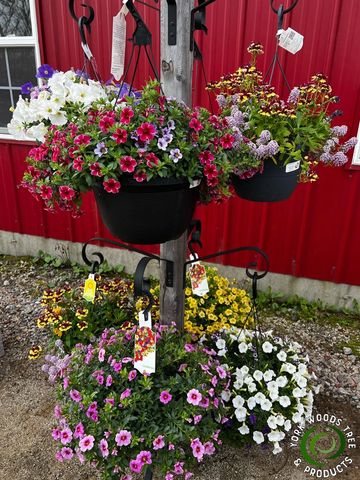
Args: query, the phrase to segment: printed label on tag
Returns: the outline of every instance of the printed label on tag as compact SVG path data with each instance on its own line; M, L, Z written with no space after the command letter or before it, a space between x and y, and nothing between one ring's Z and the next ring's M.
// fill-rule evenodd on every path
M286 30L281 32L279 39L279 45L286 50L293 54L294 54L301 50L302 46L303 46L304 36L297 32L291 28L289 28Z
M87 58L90 60L93 58L93 55L88 45L82 43L82 48Z
M200 185L201 180L195 180L191 182L190 185L190 189L193 188L194 188Z
M88 278L85 282L84 289L83 298L89 302L94 303L95 296L96 290L96 282L94 279L94 274L90 274Z
M209 290L205 267L198 262L194 262L189 268L189 274L191 282L191 286L193 294L201 297L207 294Z
M289 173L298 170L300 167L300 161L295 161L297 162L293 162L286 165L286 173Z
M128 10L125 3L120 11L113 19L112 51L111 72L115 79L119 80L122 77L124 70L125 50L126 46L126 17Z
M156 335L151 326L151 316L149 312L147 320L145 319L143 311L139 313L139 326L136 331L135 336L134 363L134 367L141 373L154 373L156 369Z

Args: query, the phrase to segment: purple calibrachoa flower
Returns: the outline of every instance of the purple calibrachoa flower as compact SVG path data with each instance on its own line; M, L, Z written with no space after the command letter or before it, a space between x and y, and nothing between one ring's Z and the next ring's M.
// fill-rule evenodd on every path
M126 430L122 430L118 432L115 437L115 440L118 446L126 446L130 444L131 442L132 436L131 432L130 432Z
M108 152L108 150L104 142L99 142L94 150L95 155L99 157L100 157Z
M166 151L168 144L168 143L165 139L164 137L160 138L159 137L157 144L158 148L164 151Z
M81 395L77 390L73 389L71 390L70 391L70 397L74 402L78 403L82 400L82 396Z
M38 69L36 77L38 78L47 79L51 78L55 72L53 68L50 65L46 64L42 64Z
M188 403L196 406L199 405L202 399L202 396L200 392L196 389L193 389L189 391L187 395L187 401Z
M162 449L165 446L164 437L163 435L159 435L153 442L153 449L156 450Z
M122 400L129 397L130 396L132 391L131 390L131 389L126 388L128 389L126 389L122 392L120 396L120 400Z
M58 440L60 440L61 436L61 432L59 428L54 428L52 431L52 438L57 441Z
M174 163L178 163L178 162L183 156L181 152L177 147L176 149L174 149L170 150L170 156L169 154L170 159L172 159Z
M33 84L31 82L27 82L21 86L21 94L26 95L31 93L31 89L33 88Z
M129 372L128 379L130 381L134 380L137 376L137 371L135 370L133 370Z
M162 391L159 398L161 403L166 404L168 404L172 399L172 395L168 392L170 391L165 390L163 391Z
M81 452L89 451L93 448L95 439L92 435L87 435L81 439L79 443L79 447Z
M167 124L168 129L171 130L175 130L176 126L175 128L175 121L172 119L170 119Z

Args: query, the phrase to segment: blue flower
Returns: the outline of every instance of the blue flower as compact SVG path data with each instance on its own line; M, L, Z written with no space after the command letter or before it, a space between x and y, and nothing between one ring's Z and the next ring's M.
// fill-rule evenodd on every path
M21 86L21 94L26 95L31 93L31 89L33 88L33 84L31 82L27 82Z
M104 142L99 142L101 143L98 143L94 151L95 155L97 155L99 157L107 153L108 149L106 147Z
M38 69L36 77L38 78L47 79L51 78L55 72L53 68L50 65L46 64L42 64Z

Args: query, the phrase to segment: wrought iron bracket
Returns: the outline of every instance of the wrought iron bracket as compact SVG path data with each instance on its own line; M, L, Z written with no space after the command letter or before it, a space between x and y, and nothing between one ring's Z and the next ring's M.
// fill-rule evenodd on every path
M206 34L208 30L206 26L206 7L217 0L199 0L199 5L191 10L190 36L190 51L193 51L195 47L194 32L197 30L203 30ZM199 55L199 47L196 48L197 55Z
M177 41L177 7L176 0L167 0L168 8L168 45L176 45Z

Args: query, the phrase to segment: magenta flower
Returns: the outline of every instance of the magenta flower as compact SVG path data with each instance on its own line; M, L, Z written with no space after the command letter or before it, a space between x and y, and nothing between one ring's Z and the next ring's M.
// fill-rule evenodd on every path
M102 457L107 458L109 455L108 442L104 439L102 439L99 444L99 447Z
M142 463L137 460L131 460L129 464L130 470L135 473L140 473L142 469L143 465Z
M125 107L121 112L121 117L120 119L121 123L125 124L129 124L131 120L131 119L134 115L134 113L132 109L128 107Z
M87 435L81 439L79 443L79 447L81 452L89 451L93 448L95 439L92 435Z
M172 480L174 479L174 475L172 473L168 472L165 477L165 480Z
M101 348L99 351L98 356L99 361L102 362L104 361L105 357L105 349Z
M120 362L115 362L112 366L114 371L117 373L122 369L122 363Z
M54 428L52 431L52 438L57 441L58 440L60 440L61 436L61 432L59 428Z
M213 443L209 441L204 444L204 454L207 455L213 455L215 452L215 448Z
M118 193L120 189L121 185L120 182L112 178L109 179L103 182L103 186L106 192L107 191L109 193Z
M90 174L94 176L101 177L103 176L103 173L102 173L100 164L98 162L94 162L91 166L90 164Z
M68 387L70 383L69 379L68 377L64 377L63 382L63 388L65 391Z
M174 444L170 443L169 442L168 449L170 451L175 449L175 448Z
M40 195L42 199L47 200L52 198L53 193L53 189L49 186L45 185L41 185L40 188Z
M59 405L56 405L54 408L54 415L56 419L57 417L57 419L61 418L62 413L61 408Z
M196 350L196 349L195 345L187 343L186 343L184 347L185 351L190 352L192 352Z
M73 168L78 171L82 171L83 167L85 162L84 161L81 157L78 157L73 160Z
M137 164L136 160L133 157L129 156L124 156L119 160L120 166L120 170L121 168L122 172L126 172L130 173L134 172L135 168Z
M135 174L134 175L134 179L138 182L140 183L147 180L147 176L145 172L139 172Z
M156 450L162 449L165 446L164 437L163 435L159 435L153 442L153 449Z
M168 404L172 399L172 395L166 390L165 390L161 392L160 397L160 402L164 404Z
M59 187L59 192L61 199L67 201L71 201L74 197L76 194L74 189L68 186L64 185Z
M55 455L56 460L62 463L64 461L61 451L57 451Z
M200 121L196 118L192 118L190 122L189 123L189 127L197 132L203 129L204 128Z
M200 406L203 408L208 408L210 403L209 399L207 397L203 397L199 403L199 407Z
M138 134L139 138L142 142L151 141L154 137L156 133L156 129L154 125L150 123L146 122L144 122L137 128L136 133Z
M132 437L132 433L126 430L122 430L118 432L115 437L115 440L118 446L126 446L130 444Z
M190 480L190 479L193 475L193 473L191 472L186 472L185 475L185 480Z
M226 377L226 371L221 367L220 366L216 367L216 369L218 374L221 379L225 379Z
M129 397L131 394L131 389L127 389L123 391L120 396L120 400L122 400Z
M195 425L199 423L200 423L200 422L202 419L202 415L197 415L195 416L194 417L194 423Z
M197 460L199 463L203 458L203 454L204 456L205 450L204 445L202 444L198 438L191 442L191 446L193 454L193 455Z
M86 460L84 455L77 449L76 452L77 457L79 461L81 464L85 463L85 459Z
M218 383L218 380L216 376L214 376L211 378L211 382L214 387L216 387Z
M65 445L71 442L72 438L73 435L71 430L68 428L64 428L60 433L60 439L62 444Z
M189 391L187 395L187 401L188 403L196 406L200 403L202 399L202 395L200 393L197 389L193 389Z
M184 462L177 462L176 464L175 462L174 469L174 473L178 475L182 475L184 472L183 468Z
M133 476L128 474L122 477L121 478L120 480L132 480L133 477L131 477Z
M74 142L75 145L88 145L91 141L91 137L88 135L82 134L75 137Z
M83 437L85 432L83 424L81 422L77 424L74 431L74 438L76 439L81 438Z
M137 371L135 370L133 370L129 372L128 379L130 381L134 380L137 376Z
M121 144L126 143L127 139L127 131L124 129L119 128L113 133L114 134L110 137L115 140L117 144Z
M61 450L61 454L64 460L71 460L73 457L73 450L71 448L67 447L63 447Z
M82 400L82 396L81 395L77 390L73 389L71 390L70 391L70 397L74 402L78 403Z
M136 460L142 463L143 464L150 464L152 463L151 452L149 451L142 451L137 455Z

